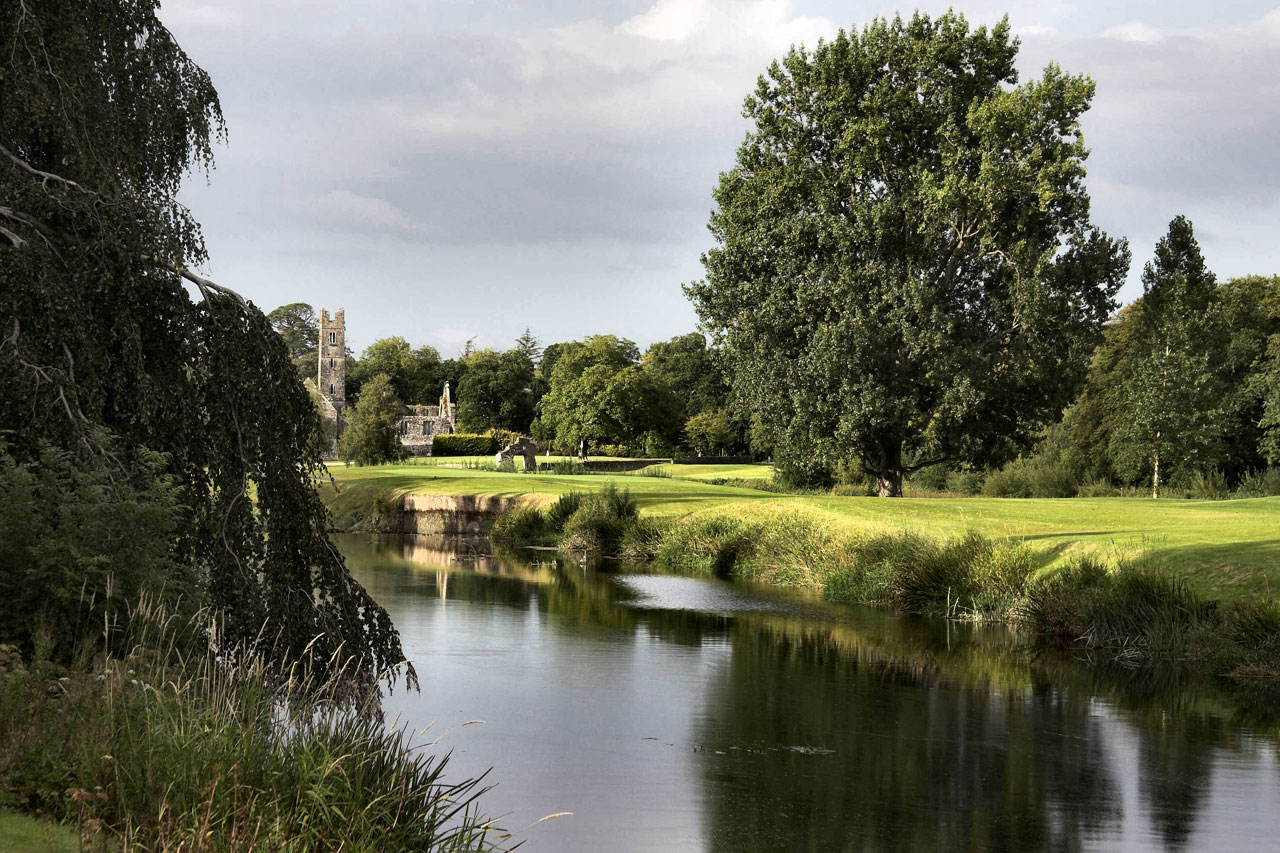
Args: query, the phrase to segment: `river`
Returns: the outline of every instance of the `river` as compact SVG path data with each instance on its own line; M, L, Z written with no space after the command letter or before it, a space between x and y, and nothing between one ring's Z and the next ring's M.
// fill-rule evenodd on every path
M421 680L421 693L394 692L385 702L387 714L453 752L448 776L478 775L492 767L482 809L524 842L521 851L592 851L1077 850L1280 850L1280 775L1274 714L1243 715L1209 689L1154 674L1106 675L1065 656L1033 656L1014 632L831 605L810 595L708 579L559 565L550 554L492 557L483 541L346 535L337 537L354 574L389 612Z

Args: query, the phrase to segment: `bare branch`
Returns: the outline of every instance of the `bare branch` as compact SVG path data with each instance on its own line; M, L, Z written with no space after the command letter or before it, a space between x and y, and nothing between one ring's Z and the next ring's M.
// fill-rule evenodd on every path
M903 473L909 473L914 472L926 467L950 461L950 456L944 455L910 466L903 466Z
M16 155L4 146L0 144L0 152L6 156L21 169L41 179L41 185L47 187L50 181L92 195L93 193L75 182L57 175L37 169Z
M219 295L233 299L243 307L248 309L248 302L239 294L235 291L220 285L191 271L186 267L165 262L155 258L149 258L148 260L158 266L176 273L196 285L206 301L210 301L213 295Z
M9 240L14 248L19 248L27 242L15 233L1 226L0 227L0 236L2 236Z
M57 237L72 243L79 241L72 236L58 233L54 229L30 215L5 206L0 206L0 217L24 224L32 228L37 232L47 245L52 246L51 237Z

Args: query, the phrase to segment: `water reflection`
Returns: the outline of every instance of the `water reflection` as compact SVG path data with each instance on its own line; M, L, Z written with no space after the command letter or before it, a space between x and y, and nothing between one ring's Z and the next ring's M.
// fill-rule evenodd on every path
M1273 846L1270 819L1280 801L1275 751L1276 719L1264 702L1253 706L1247 719L1223 697L1179 677L1107 673L1062 656L1032 655L1013 632L899 617L882 611L835 607L802 595L697 579L557 565L552 557L495 555L483 541L383 540L342 537L341 544L357 577L392 614L423 680L423 694L391 697L388 708L418 726L436 719L438 731L476 717L487 723L447 733L460 773L493 768L499 786L485 801L512 828L557 811L575 813L528 830L525 850L644 850L1263 849Z

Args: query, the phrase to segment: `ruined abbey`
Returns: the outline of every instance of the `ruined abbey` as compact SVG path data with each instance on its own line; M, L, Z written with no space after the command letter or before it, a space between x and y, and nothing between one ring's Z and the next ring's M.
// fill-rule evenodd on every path
M319 315L318 368L316 384L322 398L323 415L337 426L333 432L336 451L336 438L342 431L344 423L346 367L345 326L344 310L340 309L331 317L326 309L321 308ZM436 405L409 405L404 407L397 428L401 442L412 455L430 455L434 435L456 433L456 405L452 399L449 383L445 382L441 396Z

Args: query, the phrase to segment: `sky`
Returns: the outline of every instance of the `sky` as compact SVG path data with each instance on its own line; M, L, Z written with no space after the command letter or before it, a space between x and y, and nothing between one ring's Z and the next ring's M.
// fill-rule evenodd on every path
M703 275L699 256L713 245L706 227L713 188L748 129L741 104L771 60L877 17L957 8L974 24L995 24L1006 12L1021 43L1018 65L1022 81L1035 78L1049 61L1096 80L1097 95L1083 122L1093 220L1113 236L1128 237L1135 259L1122 301L1141 295L1140 270L1174 215L1192 219L1209 267L1221 277L1280 273L1280 0L1052 0L894 5L820 0L507 0L165 0L159 15L191 57L211 74L228 124L228 143L216 150L216 168L190 178L181 197L202 224L211 259L203 272L268 310L290 301L346 310L348 344L357 352L378 338L399 335L452 357L473 337L476 345L506 349L527 326L545 343L611 332L645 345L696 329L697 319L680 286Z

